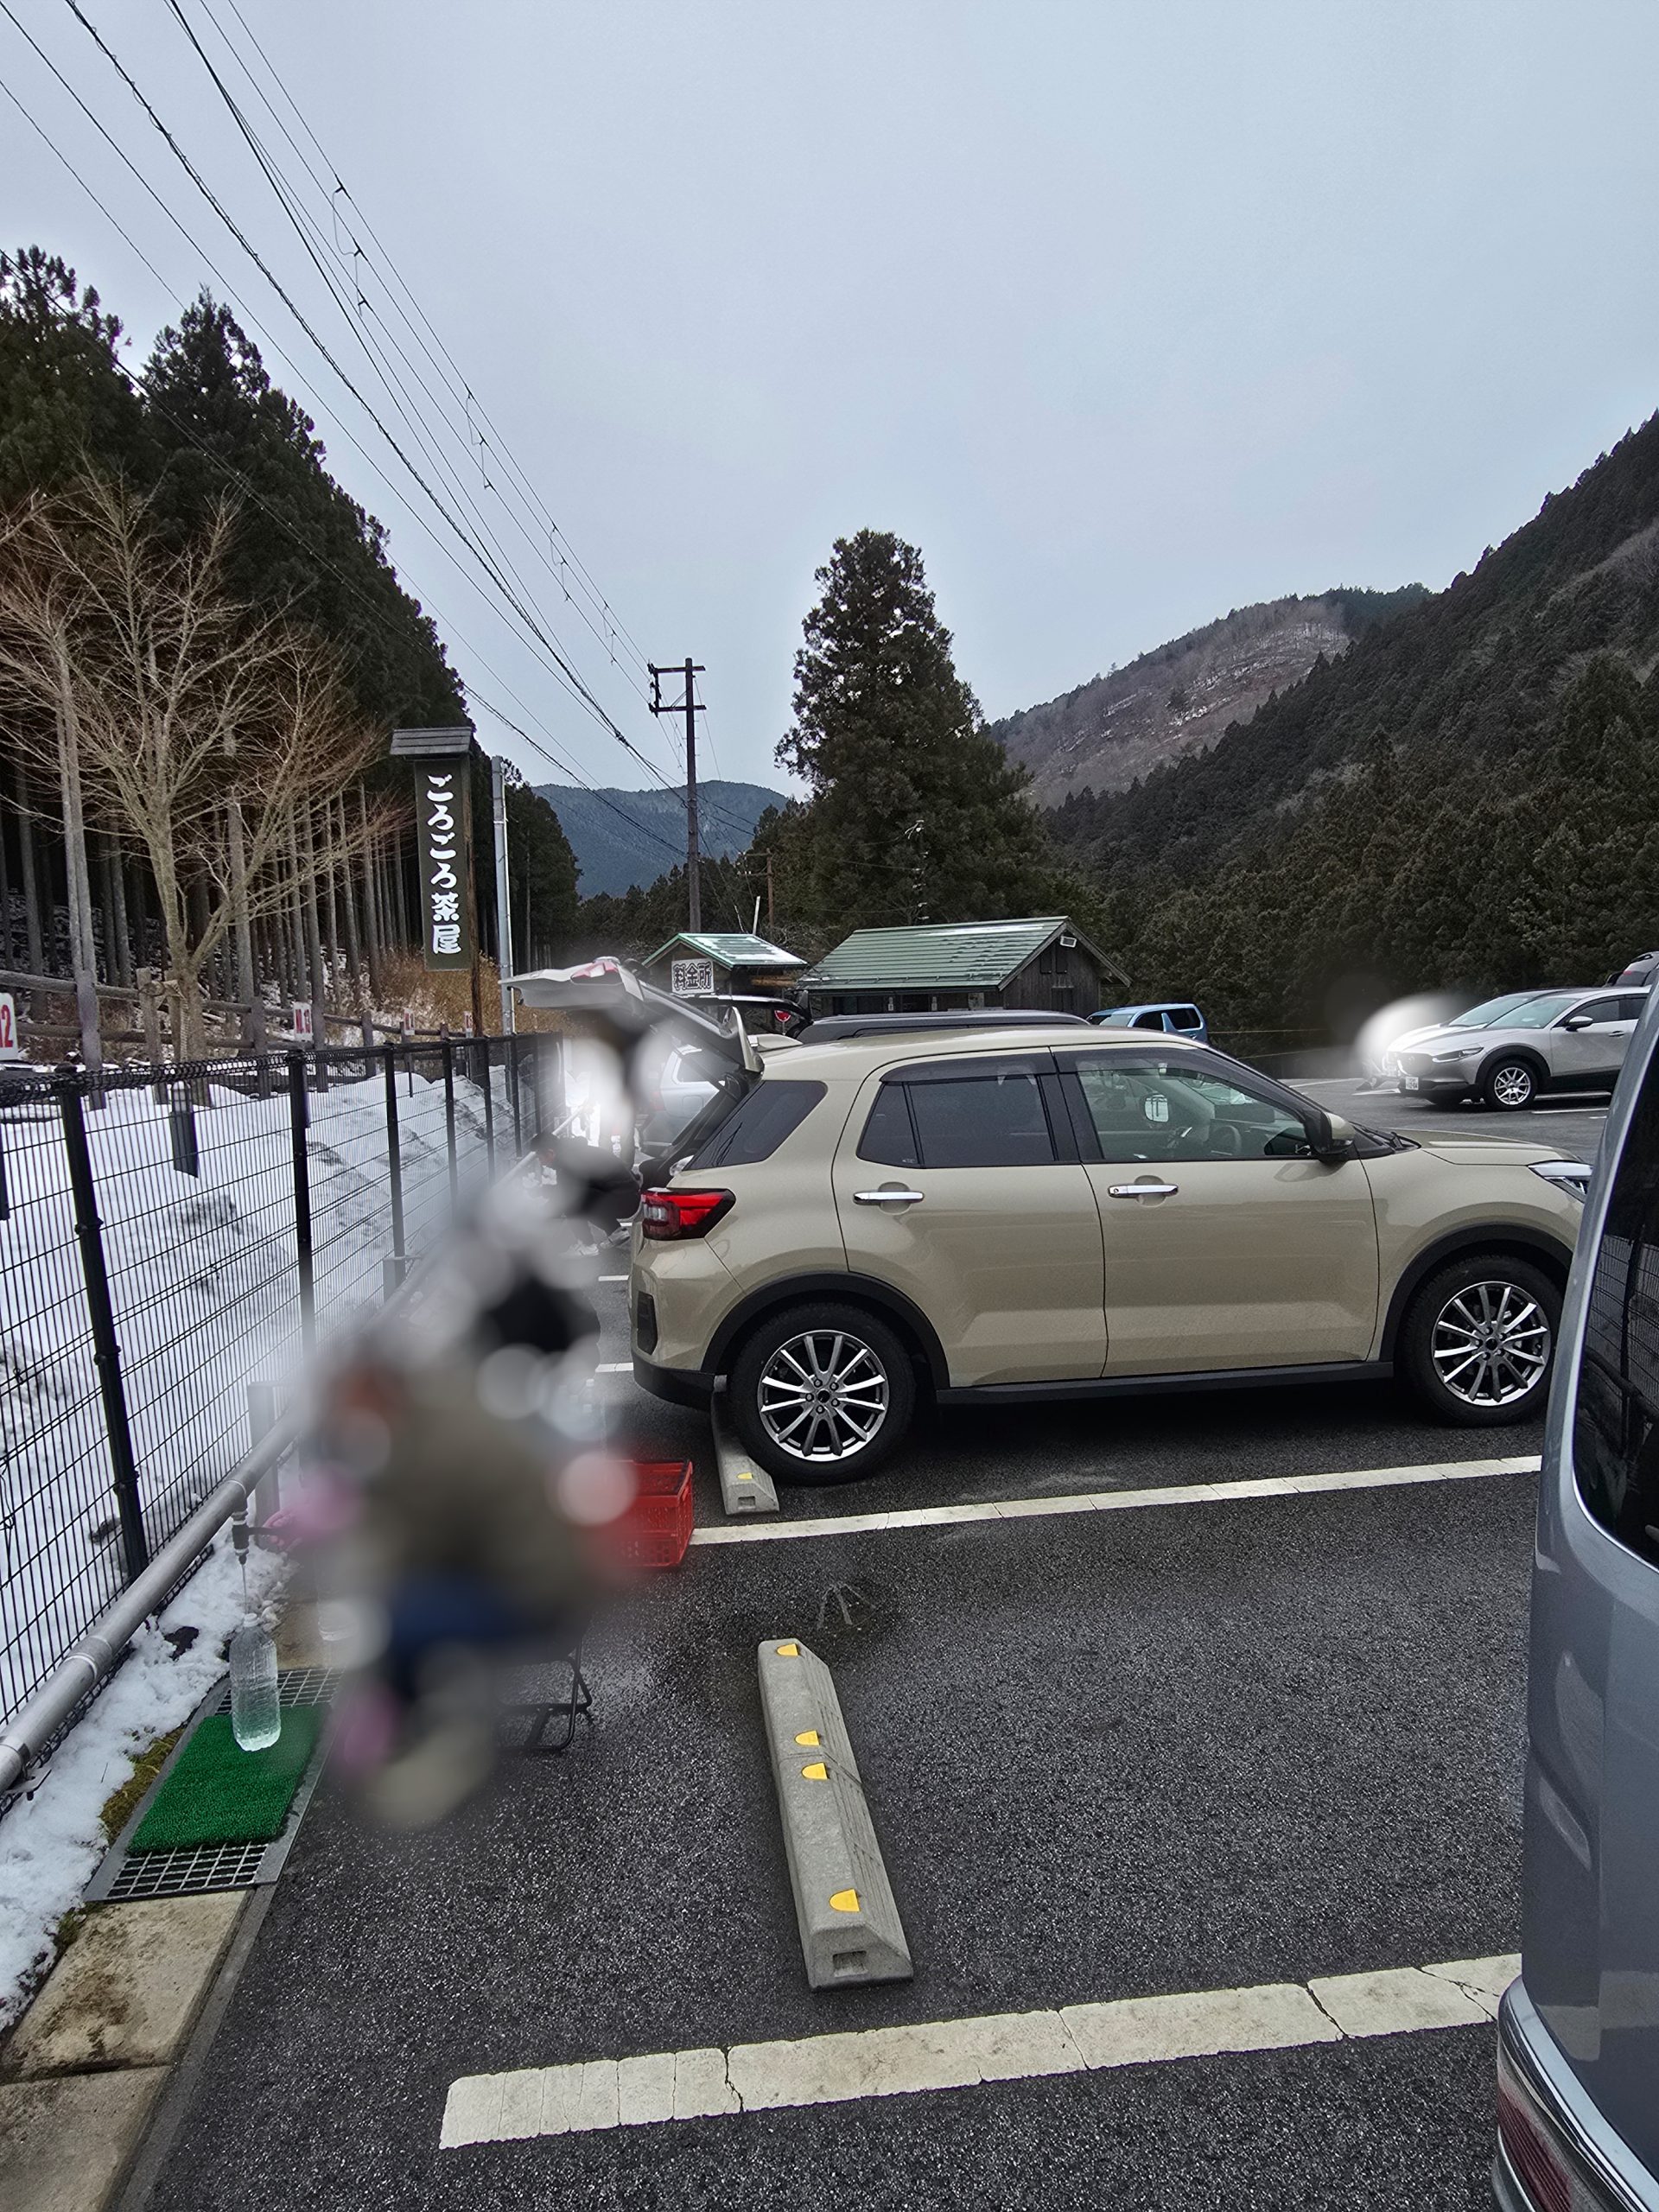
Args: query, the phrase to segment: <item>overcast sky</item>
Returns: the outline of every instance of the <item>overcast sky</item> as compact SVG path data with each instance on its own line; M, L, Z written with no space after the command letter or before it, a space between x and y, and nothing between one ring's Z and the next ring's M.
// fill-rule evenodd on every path
M361 213L306 187L337 271L371 224L572 548L645 657L700 659L718 772L774 784L800 622L834 537L868 524L918 543L964 672L992 716L1049 696L1238 604L1338 584L1446 583L1659 404L1659 12L1650 2L1179 4L1179 0L839 0L836 6L537 0L238 0ZM387 525L404 579L431 607L464 675L593 780L636 785L644 775L524 645L497 598L415 521L447 534L60 0L10 0L282 350L267 365L315 412L334 473ZM135 366L179 298L217 280L0 16L0 74L154 262L163 288L11 108L0 106L6 235L63 252L130 327ZM81 2L368 396L391 406L163 0ZM542 620L635 743L670 769L622 649L616 664L495 500L506 466L467 443L463 406L449 465L506 547ZM299 162L215 43L214 20L246 48L231 0L179 0L296 179ZM480 733L542 781L556 772L480 713Z

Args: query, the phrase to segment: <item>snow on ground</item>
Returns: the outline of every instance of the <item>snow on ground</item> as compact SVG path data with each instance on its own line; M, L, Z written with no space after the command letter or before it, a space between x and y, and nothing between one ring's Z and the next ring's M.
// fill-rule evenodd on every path
M147 1624L134 1640L128 1660L60 1746L33 1795L12 1805L0 1834L0 2029L16 2016L52 1961L54 1931L65 1913L77 1904L106 1846L99 1818L103 1804L130 1778L137 1755L184 1722L224 1672L223 1643L242 1614L242 1573L227 1538L220 1538L200 1571L156 1624ZM281 1570L277 1561L256 1553L249 1566L249 1586L256 1599L269 1592ZM165 1631L195 1626L195 1643L176 1657Z
M173 1163L177 1098L158 1106L149 1086L109 1091L104 1109L85 1115L146 1526L152 1548L179 1525L247 1446L250 1382L284 1383L297 1363L300 1333L290 1108L285 1091L263 1100L214 1085L193 1115L200 1172L184 1173ZM17 1708L121 1586L123 1551L73 1220L63 1133L55 1101L1 1105L0 1313L0 1717ZM319 1338L383 1294L383 1261L392 1247L384 1081L376 1077L311 1096L308 1144ZM442 1083L399 1074L397 1090L406 1251L417 1255L442 1230L451 1211ZM457 1154L463 1193L487 1167L483 1091L458 1078L454 1087ZM495 1128L510 1143L511 1110L496 1071Z

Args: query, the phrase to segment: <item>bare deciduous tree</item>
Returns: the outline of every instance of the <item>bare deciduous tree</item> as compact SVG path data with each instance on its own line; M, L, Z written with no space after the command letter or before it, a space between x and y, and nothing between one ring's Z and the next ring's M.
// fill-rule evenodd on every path
M228 595L223 578L234 512L219 508L201 539L179 550L157 534L144 499L121 485L92 480L56 499L36 499L0 524L0 697L5 733L20 755L49 741L78 776L90 823L147 857L157 895L178 1014L175 1042L182 1057L199 1057L203 1048L202 984L213 957L230 935L245 975L251 918L285 911L296 890L293 826L301 823L302 871L327 866L339 849L330 803L359 775L377 741L327 648L277 610L251 609Z

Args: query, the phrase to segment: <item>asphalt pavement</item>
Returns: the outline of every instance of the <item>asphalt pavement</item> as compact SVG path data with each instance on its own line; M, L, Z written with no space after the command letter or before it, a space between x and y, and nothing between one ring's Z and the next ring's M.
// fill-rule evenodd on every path
M1492 2128L1491 2029L1471 2026L443 2150L438 2134L451 2083L475 2074L1494 1956L1516 1945L1524 1637L1535 1482L1528 1474L1230 1499L1222 1485L1535 1453L1538 1431L1438 1429L1389 1383L935 1414L889 1468L863 1484L782 1490L783 1520L1214 1484L1177 1504L702 1546L608 1618L591 1649L594 1723L566 1758L508 1761L483 1795L437 1834L388 1838L320 1792L235 1989L150 2205L154 2212L289 2212L289 2208L842 2207L1486 2207ZM831 1664L918 1969L913 1982L813 1993L805 1984L759 1711L754 1645L796 1634ZM1491 1126L1593 1158L1602 1113L1574 1101L1513 1116L1441 1109L1329 1081L1302 1087L1351 1118L1408 1130ZM722 1519L707 1419L645 1399L620 1371L599 1378L613 1439L642 1455L693 1459L700 1524ZM626 1256L601 1256L601 1358L626 1360Z
M1593 1164L1607 1110L1605 1097L1592 1094L1567 1094L1540 1099L1529 1109L1516 1112L1494 1109L1478 1101L1435 1106L1394 1091L1369 1089L1357 1078L1291 1079L1292 1086L1354 1122L1416 1135L1451 1133L1523 1139L1555 1147L1564 1154Z
M438 2131L451 2083L476 2073L1490 1956L1516 1948L1524 1637L1534 1480L1512 1473L1408 1486L1141 1505L1131 1510L702 1546L607 1621L591 1653L595 1725L564 1760L515 1761L446 1829L401 1840L365 1832L325 1791L313 1803L150 2203L156 2212L287 2212L287 2207L531 2207L1015 2206L1485 2207L1491 2134L1491 2030L1466 2027L441 2151ZM783 1494L785 1516L1255 1479L1536 1452L1536 1430L1438 1430L1387 1385L1363 1385L941 1416L872 1482ZM759 1714L754 1644L796 1633L832 1665L918 1969L912 1983L814 1993L805 1985ZM618 1442L697 1459L699 1521L720 1519L706 1421L643 1399L620 1373L601 1380ZM605 1360L624 1357L622 1284L601 1286Z

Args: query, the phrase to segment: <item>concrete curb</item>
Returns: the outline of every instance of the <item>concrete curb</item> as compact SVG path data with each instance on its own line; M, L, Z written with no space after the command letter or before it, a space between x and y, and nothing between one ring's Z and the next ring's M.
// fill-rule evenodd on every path
M711 1403L711 1421L723 1508L728 1516L747 1516L779 1511L779 1501L772 1478L745 1453L724 1402L717 1395Z
M246 1903L246 1892L216 1893L96 1906L10 2035L0 2066L0 2198L10 2212L104 2212L140 2152L154 2106L217 1978Z
M763 1642L758 1648L760 1688L804 1957L810 1985L815 1989L908 1979L913 1967L831 1676L823 1662L796 1639Z

